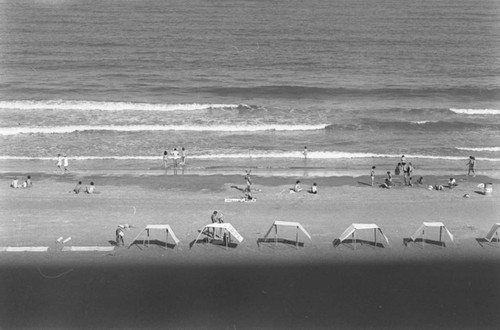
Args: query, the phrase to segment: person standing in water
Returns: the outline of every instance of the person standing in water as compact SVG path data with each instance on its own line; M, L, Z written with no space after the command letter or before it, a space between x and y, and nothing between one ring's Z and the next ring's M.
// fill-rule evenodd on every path
M163 154L163 165L162 163L163 168L167 168L168 166L168 152L165 150Z
M251 170L247 170L246 173L245 178L244 176L246 184L247 185L246 190L247 192L251 192L251 187L252 183L251 176L250 177Z
M375 172L376 166L372 166L370 173L371 181L371 186L374 186L375 180Z
M307 159L308 155L308 151L307 146L305 146L303 151L302 154L303 154L305 159Z

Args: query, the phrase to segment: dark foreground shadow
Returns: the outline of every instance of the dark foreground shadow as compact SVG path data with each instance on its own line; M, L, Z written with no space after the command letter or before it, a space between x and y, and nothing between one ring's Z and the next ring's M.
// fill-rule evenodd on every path
M476 238L476 240L481 247L483 248L487 247L487 246L496 248L500 248L500 239L494 238L490 242L484 238Z
M352 249L355 249L354 242L358 245L367 245L372 247L385 248L384 244L380 242L375 243L374 241L363 240L361 239L356 239L355 241L352 239L347 239L341 242L338 238L333 241L333 245L335 248L341 245L344 245Z
M475 193L481 195L485 196L486 194L485 195L484 191L474 191Z
M359 181L356 183L363 185L370 186L371 187L372 186L371 183L361 182L363 181Z
M174 249L176 246L175 244L167 243L163 241L155 240L149 240L149 245L153 245L158 246L164 248ZM129 247L136 246L141 250L148 247L148 240L136 240L131 243Z
M257 240L257 244L259 248L261 243L270 243L274 244L278 243L282 244L295 246L302 247L304 246L304 242L298 242L291 240L280 238L276 239L276 240L273 238L269 238L263 239L265 238L260 238Z
M413 240L410 238L403 238L403 245L406 247L412 243L413 243L414 246L423 247L425 243L426 244L442 247L446 247L446 243L443 241L439 241L435 240L418 238L414 240ZM416 244L419 243L421 244Z

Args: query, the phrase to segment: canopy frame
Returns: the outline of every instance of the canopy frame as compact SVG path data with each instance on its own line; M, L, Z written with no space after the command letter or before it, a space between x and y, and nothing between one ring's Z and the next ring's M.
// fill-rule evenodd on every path
M422 236L422 248L426 247L425 246L426 229L429 228L439 228L439 241L442 249L445 245L443 239L443 229L448 235L451 241L455 244L453 235L451 233L442 222L423 222L422 224L415 232L410 238L413 242L416 242L416 239L420 236Z
M302 231L312 242L312 239L310 235L300 223L296 222L279 221L275 221L271 226L265 235L263 239L265 241L273 229L274 227L274 237L275 245L279 244L278 243L278 226L283 226L294 227L296 228L295 245L295 246L298 250L299 242L298 240L299 236L299 230Z
M355 233L359 230L373 230L375 248L377 245L378 238L377 233L378 231L385 240L388 246L390 246L390 243L387 237L379 226L375 224L369 224L353 223L342 233L338 239L340 244L349 237L351 237L353 244L354 249L358 248L357 247L357 241L358 239Z
M132 241L129 245L128 248L130 248L141 235L145 232L146 232L146 238L143 242L142 246L145 247L147 241L147 247L151 246L150 245L150 242L151 230L156 230L165 231L165 248L166 250L168 246L168 242L169 234L174 242L175 242L175 245L178 245L180 241L176 236L172 229L171 229L170 225L166 224L168 225L147 225Z
M231 241L231 237L235 238L235 239L241 243L243 240L243 238L230 223L212 223L206 225L200 232L195 240L193 245L199 240L200 236L204 234L208 237L210 237L210 230L213 229L212 239L215 239L216 235L215 236L216 229L219 229L220 235L224 242L226 250L228 249L228 246ZM222 231L224 231L224 235L222 235Z

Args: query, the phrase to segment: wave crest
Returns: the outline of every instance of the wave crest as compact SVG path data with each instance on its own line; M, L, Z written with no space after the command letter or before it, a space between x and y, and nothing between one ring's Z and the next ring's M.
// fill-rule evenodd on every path
M214 109L220 108L227 109L231 109L244 108L249 106L237 104L200 104L196 103L188 104L174 104L122 102L110 102L88 101L64 100L45 100L41 101L25 100L16 100L12 101L0 101L0 109L31 110L59 110L63 111L70 110L87 110L110 111L190 111Z
M464 109L450 108L450 111L454 112L454 113L470 115L500 115L500 110L496 109Z

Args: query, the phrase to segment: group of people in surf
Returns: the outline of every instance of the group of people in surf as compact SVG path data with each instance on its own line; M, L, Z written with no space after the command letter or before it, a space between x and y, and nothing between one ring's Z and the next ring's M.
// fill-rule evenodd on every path
M180 153L176 147L174 147L172 151L170 153L170 157L172 158L173 162L173 167L176 168L179 166L183 166L186 165L186 151L184 147L180 147ZM168 168L169 154L167 150L166 149L163 153L163 162L162 167L164 168Z

